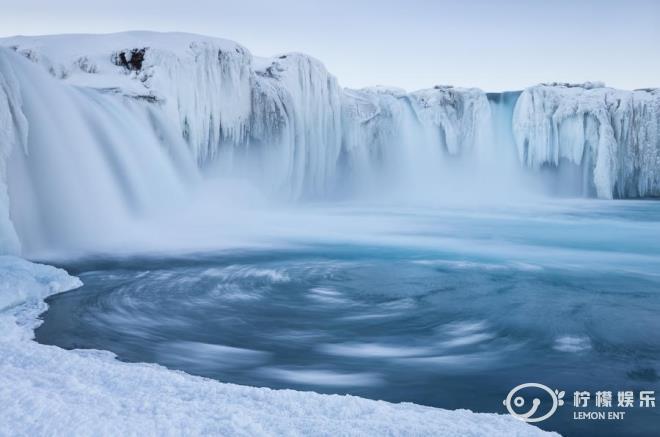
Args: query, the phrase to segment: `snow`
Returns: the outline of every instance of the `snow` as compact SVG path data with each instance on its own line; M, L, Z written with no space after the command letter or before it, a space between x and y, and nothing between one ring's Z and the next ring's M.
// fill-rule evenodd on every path
M385 181L396 181L396 185L405 186L410 191L422 188L432 189L431 184L437 181L437 177L452 158L460 157L475 162L486 139L486 133L490 123L490 109L486 96L481 90L445 87L439 87L407 93L402 89L378 86L356 90L345 89L343 94L342 105L343 152L352 177L358 181L353 185L364 186L370 185L379 186Z
M109 244L135 228L136 219L167 216L166 211L185 208L185 200L210 178L246 180L269 200L381 199L408 202L479 198L508 198L547 183L542 177L549 170L568 184L585 185L584 193L604 198L660 196L660 90L618 91L597 83L575 85L556 83L536 86L497 102L490 102L480 89L440 86L410 93L398 88L378 86L357 90L343 89L318 59L294 52L269 58L254 57L247 49L232 41L180 33L130 32L104 35L70 35L0 38L0 254L34 253L60 247ZM526 166L539 181L538 185L520 175ZM569 179L564 169L580 172L582 177Z
M336 167L341 145L341 89L336 80L317 59L297 53L290 53L273 58L270 63L261 63L261 69L255 71L253 102L253 122L250 141L252 145L259 146L266 150L264 171L273 166L278 172L269 174L268 179L277 186L286 186L290 197L297 198L327 192Z
M120 362L109 352L93 350L64 350L57 347L38 344L32 340L32 330L37 324L36 316L47 307L42 299L49 295L79 287L81 282L60 269L32 263L16 257L4 256L0 258L0 406L0 435L238 435L289 436L306 435L341 435L518 436L551 435L507 415L477 414L466 410L448 411L406 403L396 404L346 396L239 386L193 376L152 364L135 364ZM287 378L318 378L324 375L279 371Z
M250 115L250 103L251 55L248 50L236 43L226 40L181 33L125 32L120 34L97 35L62 35L42 37L15 37L3 39L1 45L12 48L29 59L45 68L51 75L73 85L89 87L159 102L172 120L177 120L182 132L200 161L210 159L217 151L217 146L225 141L239 143L243 141ZM144 59L139 69L123 66L120 57L122 53L129 63L137 51L144 51Z
M418 190L420 184L446 186L450 181L432 182L435 176L448 173L447 163L470 161L482 166L474 173L489 176L511 172L507 165L516 147L519 164L537 170L543 167L579 166L596 195L601 198L660 196L660 135L660 92L652 90L624 91L611 89L596 81L580 84L548 83L526 89L518 99L512 119L492 113L485 93L479 89L442 86L410 93L397 88L379 86L359 90L343 89L321 62L305 54L289 53L269 58L255 57L245 48L232 41L184 33L126 32L106 35L66 35L0 38L0 46L12 49L64 83L139 100L151 106L149 110L176 128L200 169L211 168L226 176L251 178L265 193L291 199L328 197L341 190L367 191L388 181L409 191ZM7 135L7 123L24 126L15 92L11 100L0 91L0 135ZM6 217L0 217L6 247L15 247ZM0 154L0 170L11 148L13 141L4 141ZM503 135L492 135L492 122L508 124L495 130ZM12 75L3 73L0 84L10 81ZM179 145L167 144L172 149L180 149ZM23 127L12 132L25 133Z
M514 113L513 128L521 162L535 169L545 165L559 166L562 159L574 164L582 166L600 198L660 196L660 90L647 90L625 91L608 88L598 82L577 85L561 84L541 85L525 89L517 101Z
M27 143L27 121L22 112L14 110L22 105L21 97L18 91L17 79L14 71L4 58L0 58L0 71L6 72L0 76L0 254L17 254L20 249L20 243L9 215L9 198L7 190L7 176L6 171L7 161L12 150L17 147L25 147Z
M485 93L479 89L473 88L468 89L442 86L438 86L432 89L422 90L412 93L412 97L416 112L421 120L439 128L442 132L442 147L446 149L450 155L458 155L477 147L484 138L490 115L490 108Z
M199 174L194 157L179 132L161 108L146 101L113 94L102 93L86 87L74 87L50 76L47 72L12 51L0 47L0 135L3 140L0 162L0 176L3 183L0 203L0 242L10 241L0 247L0 253L24 253L39 246L45 249L66 245L75 246L80 242L114 240L134 226L136 217L152 216L186 197ZM13 243L14 229L20 238L21 247ZM4 224L8 211L14 228Z
M68 275L64 270L45 265L31 263L20 258L9 256L0 256L0 342L29 339L32 335L32 328L35 327L34 318L47 307L42 300L51 295L80 287L82 283L79 279Z
M176 125L201 168L209 166L220 168L221 174L242 177L251 174L265 192L293 199L327 196L343 183L346 168L356 173L365 167L384 178L402 159L405 164L400 171L405 178L418 172L415 167L423 164L429 167L427 173L434 173L446 155L461 155L476 148L482 129L488 122L488 107L485 94L479 90L444 87L410 93L395 88L375 87L355 91L342 89L320 61L301 53L289 53L270 58L253 57L246 48L230 41L182 33L127 32L107 35L66 35L0 39L0 45L14 50L66 84L93 89L108 94L118 94L150 103ZM377 108L379 119L367 124L357 107L365 101ZM356 180L365 180L376 175L354 175Z
M409 93L397 88L373 87L359 90L344 90L344 113L346 136L349 149L358 148L372 149L385 147L382 141L389 142L391 147L397 147L396 142L405 141L403 137L393 142L392 137L406 135L405 128L422 133L420 137L431 143L431 147L439 151L444 150L450 155L465 153L476 147L485 127L489 121L490 111L486 95L480 90L473 88L438 87ZM411 144L398 144L399 148ZM358 138L352 137L356 134L360 134ZM386 152L380 149L379 153Z

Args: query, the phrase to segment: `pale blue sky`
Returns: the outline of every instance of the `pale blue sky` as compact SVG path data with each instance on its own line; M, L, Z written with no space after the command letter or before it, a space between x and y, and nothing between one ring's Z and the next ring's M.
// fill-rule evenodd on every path
M237 41L257 55L270 55L290 51L300 51L319 57L344 86L355 87L379 84L399 86L410 90L444 84L479 87L488 90L517 89L543 81L570 81L601 80L612 86L623 88L660 86L660 1L648 0L491 0L456 1L386 0L373 1L355 0L298 1L286 0L243 0L237 1L183 0L1 0L0 35L94 32L111 32L125 30L183 31L223 37Z

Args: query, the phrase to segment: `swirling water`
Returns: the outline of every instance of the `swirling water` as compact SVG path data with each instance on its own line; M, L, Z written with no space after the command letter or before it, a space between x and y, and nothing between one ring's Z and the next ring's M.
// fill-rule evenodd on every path
M109 349L124 361L153 362L194 374L240 384L357 395L391 401L407 401L444 408L507 413L502 401L515 385L535 381L566 391L566 405L539 426L567 434L652 435L660 417L656 408L629 407L624 421L581 421L573 419L572 392L610 390L625 390L660 390L660 203L649 201L608 202L580 201L522 208L449 208L428 210L369 208L319 208L262 247L163 255L84 258L60 263L86 283L81 289L51 297L43 325L36 331L37 341L67 348Z

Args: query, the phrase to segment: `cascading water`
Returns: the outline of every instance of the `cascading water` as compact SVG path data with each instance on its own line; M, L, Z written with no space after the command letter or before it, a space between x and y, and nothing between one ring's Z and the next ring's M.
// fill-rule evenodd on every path
M491 93L487 93L488 102L490 107L493 133L492 139L498 146L498 152L504 156L504 162L511 163L516 163L515 144L512 127L514 109L521 92L519 91L509 91L511 92Z
M0 55L4 74L10 63L17 88L11 91L20 96L21 106L12 108L15 114L20 110L27 122L25 144L16 144L7 161L7 181L9 192L10 215L25 250L29 252L59 247L75 248L93 241L103 244L127 232L138 217L161 213L183 199L188 184L194 182L197 172L191 155L183 145L180 136L171 129L158 111L143 102L101 94L93 90L64 86L16 55L2 51Z
M439 204L444 202L499 203L537 189L568 195L595 194L600 197L650 196L660 194L660 94L653 90L622 92L591 84L576 87L557 84L535 87L518 92L485 95L481 90L441 86L412 93L380 87L345 91L318 61L297 53L269 59L257 58L234 42L191 35L136 32L113 35L2 39L0 113L3 174L9 193L0 222L3 252L17 252L19 239L26 253L56 247L81 248L128 235L145 216L163 218L191 208L189 186L200 186L206 197L196 202L205 215L221 215L249 190L222 197L207 180L241 179L271 199L291 200L340 198L382 202Z

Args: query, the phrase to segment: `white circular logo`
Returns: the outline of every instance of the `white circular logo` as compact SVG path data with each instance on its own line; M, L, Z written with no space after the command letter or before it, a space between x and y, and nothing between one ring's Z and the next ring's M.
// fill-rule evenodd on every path
M539 422L549 418L555 413L558 407L564 404L563 398L565 393L564 391L554 390L540 383L524 383L513 388L508 394L506 398L503 402L510 414L520 420L527 422ZM550 397L552 404L550 408L545 414L535 417L534 416L538 411L541 404L541 399L534 397L531 406L525 413L517 413L513 407L520 408L524 407L527 401L523 396L516 396L517 393L528 388L533 388L540 389L546 392Z

